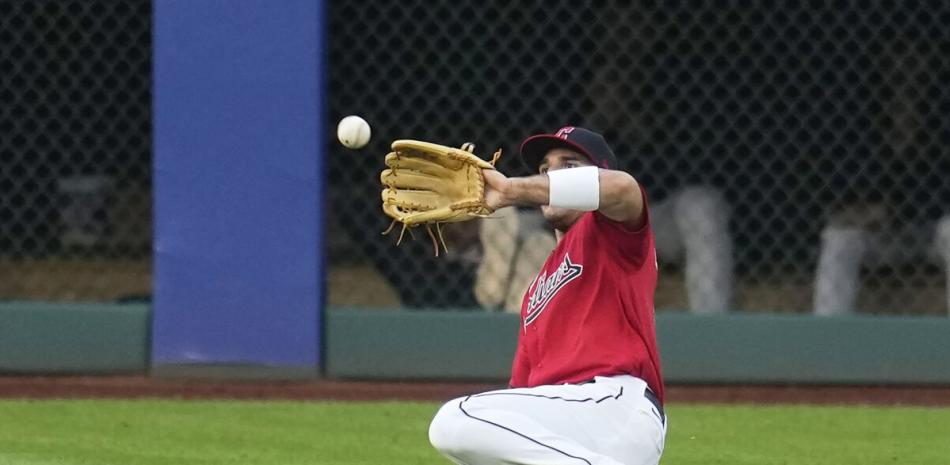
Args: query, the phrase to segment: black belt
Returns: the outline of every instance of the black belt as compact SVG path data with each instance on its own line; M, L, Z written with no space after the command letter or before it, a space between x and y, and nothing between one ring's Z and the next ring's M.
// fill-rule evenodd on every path
M646 387L644 391L644 396L653 404L661 418L661 419L665 424L665 414L661 403L658 398L649 387Z

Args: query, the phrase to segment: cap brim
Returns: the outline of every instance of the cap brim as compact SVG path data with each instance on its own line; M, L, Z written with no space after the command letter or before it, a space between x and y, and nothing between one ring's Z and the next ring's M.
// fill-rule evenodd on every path
M580 153L586 157L594 164L594 158L584 148L570 141L552 134L540 134L529 137L523 141L520 147L520 154L524 163L533 171L537 171L545 155L551 150L557 148L565 148Z

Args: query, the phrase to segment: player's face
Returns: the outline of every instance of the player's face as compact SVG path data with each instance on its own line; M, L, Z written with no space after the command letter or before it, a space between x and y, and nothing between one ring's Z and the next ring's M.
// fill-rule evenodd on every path
M562 148L557 148L551 150L547 153L539 166L539 173L543 175L549 171L560 169L588 166L593 165L588 158L581 154L571 150ZM580 211L548 206L541 206L541 210L544 217L549 224L557 230L565 233L584 213Z

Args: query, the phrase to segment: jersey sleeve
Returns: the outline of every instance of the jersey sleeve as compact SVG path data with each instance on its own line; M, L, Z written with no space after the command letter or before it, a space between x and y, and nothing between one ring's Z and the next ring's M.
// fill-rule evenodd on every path
M640 186L641 193L643 197L643 206L644 224L638 229L633 229L620 222L614 221L597 211L593 212L592 219L592 224L605 238L604 244L608 247L615 248L619 256L628 260L639 267L650 253L651 241L651 228L647 195L645 190Z

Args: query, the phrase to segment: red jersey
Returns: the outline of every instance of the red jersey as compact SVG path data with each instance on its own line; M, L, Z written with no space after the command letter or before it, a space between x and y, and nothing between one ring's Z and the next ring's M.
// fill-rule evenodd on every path
M512 368L511 387L531 387L541 385L584 382L598 376L629 374L643 379L662 402L664 390L656 341L654 303L654 295L657 279L657 266L653 236L648 216L643 227L635 231L596 212L587 212L570 228L548 258L523 299L518 345Z

